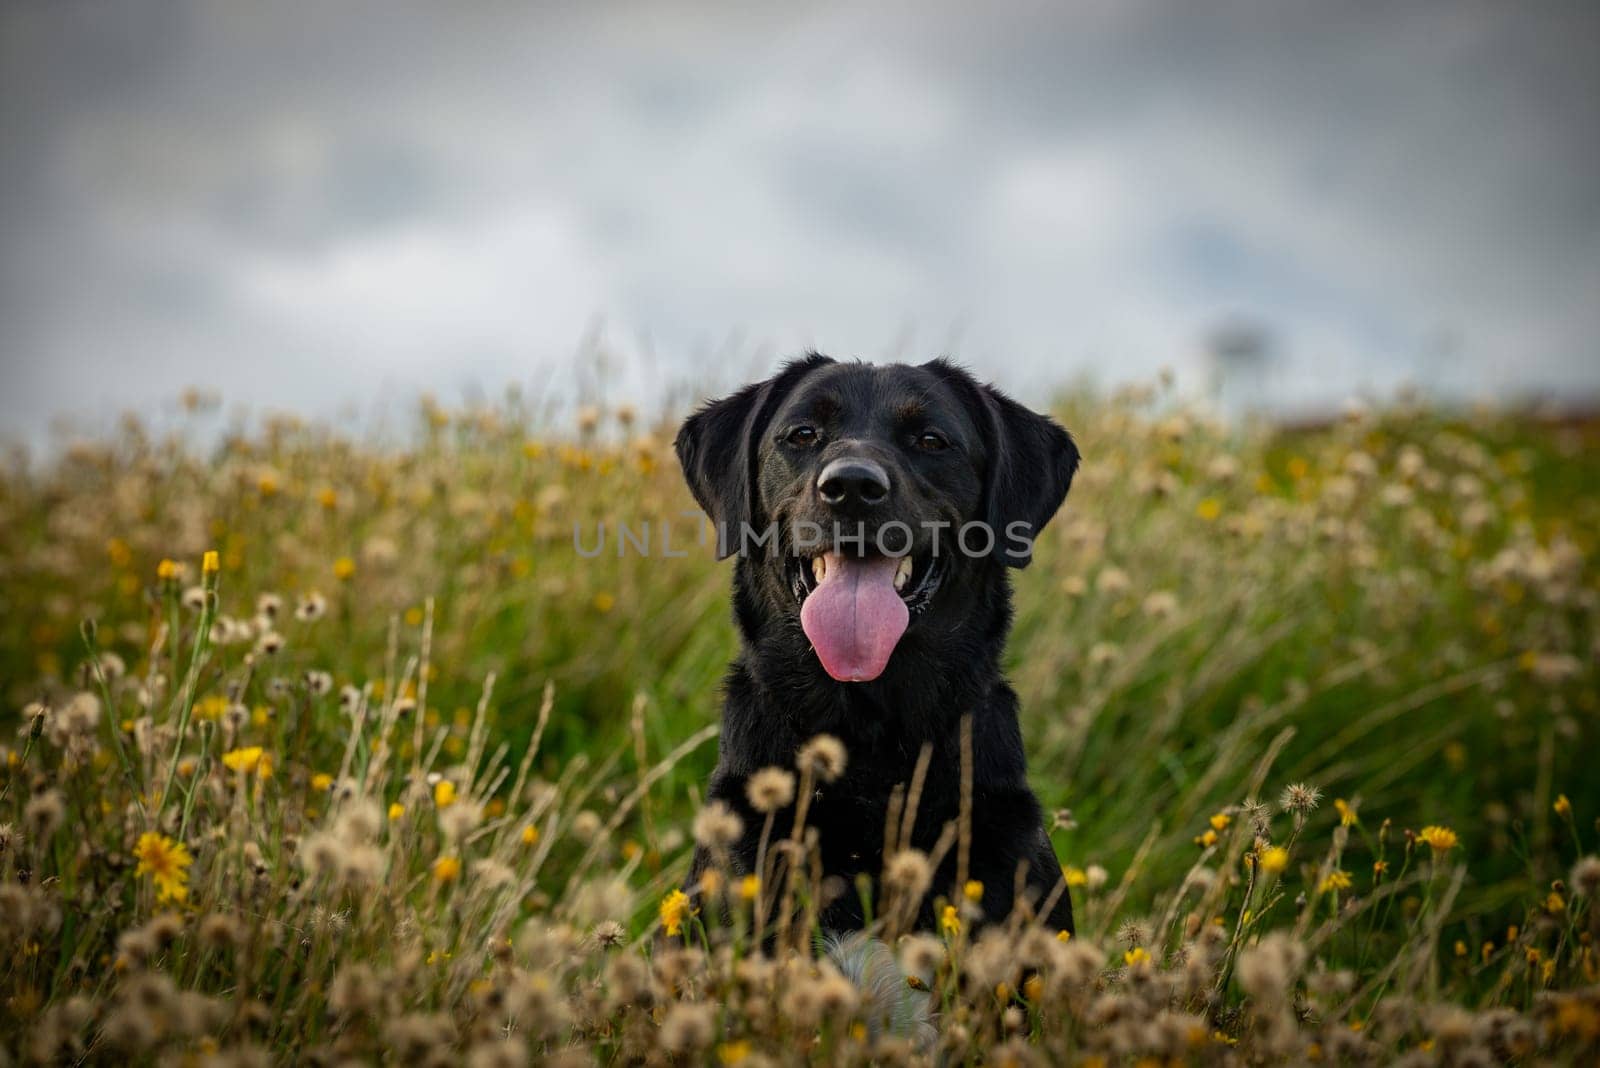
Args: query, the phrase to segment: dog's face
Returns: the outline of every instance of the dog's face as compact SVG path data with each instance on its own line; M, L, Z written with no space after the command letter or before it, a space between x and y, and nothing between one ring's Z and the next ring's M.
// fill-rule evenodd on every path
M816 356L787 365L778 375L706 407L686 422L676 443L690 488L717 525L720 555L738 553L753 562L759 592L771 613L793 613L827 674L842 682L869 681L882 673L905 633L927 617L959 609L948 591L976 572L997 573L997 565L1027 566L1034 537L1062 503L1079 457L1067 432L942 360L920 366L845 364Z

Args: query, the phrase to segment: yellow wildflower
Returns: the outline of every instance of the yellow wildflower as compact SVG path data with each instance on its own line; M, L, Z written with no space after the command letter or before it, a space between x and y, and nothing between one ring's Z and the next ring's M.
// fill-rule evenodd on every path
M1565 818L1570 816L1572 809L1571 802L1565 794L1559 794L1553 805L1553 810L1556 814Z
M1217 844L1219 837L1215 830L1207 829L1202 835L1198 836L1194 840L1195 844L1208 848Z
M1147 962L1151 959L1147 951L1141 946L1136 946L1124 952L1123 957L1125 964L1132 966L1142 963Z
M963 895L968 901L976 903L980 901L983 895L984 888L982 882L977 880L969 880L964 884L963 891Z
M751 1042L745 1038L721 1043L717 1048L717 1056L720 1064L730 1066L739 1064L748 1058L751 1051Z
M1225 813L1220 812L1212 815L1208 820L1212 829L1218 832L1225 830L1231 824L1231 817Z
M435 803L438 808L446 808L455 802L457 793L455 784L447 779L442 779L435 785L434 792Z
M1340 798L1334 800L1334 806L1338 813L1341 826L1353 826L1359 822L1355 808L1344 799Z
M1287 869L1289 858L1288 851L1282 846L1270 846L1260 854L1259 862L1261 870L1269 874L1278 874Z
M140 835L133 853L139 862L135 875L150 875L157 886L159 902L173 901L182 902L187 898L187 870L194 860L185 845L151 830Z
M157 569L157 578L162 581L176 581L179 576L179 565L171 559L165 558L159 562Z
M1087 886L1087 873L1081 868L1069 866L1064 869L1064 882L1070 888Z
M759 897L761 890L761 880L759 876L752 874L744 876L740 881L739 894L742 900L746 902L753 902Z
M1220 516L1222 509L1221 501L1215 497L1206 497L1199 502L1196 508L1196 515L1205 522L1213 522Z
M202 568L202 574L208 576L217 574L220 570L220 560L219 553L215 550L208 550L203 553Z
M446 855L438 859L433 866L433 875L437 881L443 883L453 881L459 876L461 869L461 861L456 856Z
M394 802L389 806L387 814L390 821L397 821L404 815L405 809L402 803Z
M953 905L946 905L942 911L940 922L941 930L945 933L951 935L957 934L963 929L958 909Z
M1425 826L1416 836L1431 847L1435 854L1441 856L1457 845L1459 840L1455 832L1449 828L1437 825Z
M271 776L271 757L259 745L230 750L222 755L222 763L229 769L241 773L259 772L263 779Z
M521 839L524 844L530 846L536 844L540 837L540 831L538 827L532 824L528 824L521 830Z
M333 775L326 773L318 773L312 776L310 784L313 791L324 792L328 790L333 784Z
M688 896L680 889L675 889L664 897L659 907L659 919L667 935L676 936L682 933L684 921L694 913Z
M1327 873L1320 882L1318 892L1322 893L1335 892L1350 889L1352 882L1350 874L1342 870L1335 870Z
M341 556L334 561L333 568L334 577L341 581L349 580L356 573L356 563L350 556Z

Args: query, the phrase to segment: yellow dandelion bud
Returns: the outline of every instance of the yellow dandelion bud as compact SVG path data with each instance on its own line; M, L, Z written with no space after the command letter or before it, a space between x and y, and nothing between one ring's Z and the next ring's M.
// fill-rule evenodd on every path
M1282 846L1270 846L1260 854L1259 861L1261 870L1269 874L1279 874L1286 870L1289 860L1289 852Z
M977 880L969 880L964 884L963 891L963 895L966 900L975 903L981 901L983 895L984 887L982 882Z
M521 839L524 844L531 846L537 843L540 837L540 829L532 823L524 826L521 832Z
M442 779L435 785L434 794L435 805L439 808L446 808L455 802L457 795L456 785L448 779Z
M1572 809L1571 802L1565 794L1559 794L1552 807L1554 812L1558 815L1564 818L1570 816Z
M461 869L461 861L456 856L446 855L438 859L433 866L433 875L436 881L442 883L451 882L459 876Z
M1555 891L1551 891L1546 898L1545 905L1546 910L1551 913L1559 913L1565 910L1566 904L1561 895Z
M1206 522L1214 522L1222 513L1222 502L1217 497L1206 497L1200 501L1196 507L1195 514L1202 520Z
M1198 836L1194 839L1195 844L1208 848L1217 844L1219 837L1215 830L1207 829L1202 835Z
M347 581L354 576L356 569L355 561L350 556L341 556L333 563L333 572L336 579L340 581Z
M325 792L333 785L333 775L326 773L316 773L312 778L310 783L312 791L321 792Z
M1064 868L1064 882L1070 888L1083 887L1087 885L1088 880L1086 871L1080 868L1068 866Z
M1220 812L1212 815L1208 820L1212 829L1218 832L1225 830L1231 824L1231 818L1228 814Z
M1071 931L1064 929L1060 929L1057 933L1056 937L1059 942L1067 942L1071 940L1073 936Z
M1461 940L1457 940L1454 944L1453 950L1455 956L1459 958L1466 957L1469 951L1466 943Z
M956 935L962 930L962 924L958 909L953 905L946 905L942 911L940 921L941 930L948 935Z
M739 891L740 898L746 902L753 902L759 898L761 890L761 880L759 876L752 874L743 877L740 882Z
M318 492L317 499L319 504L325 509L332 510L337 506L338 500L337 492L332 487L325 487Z
M596 611L601 614L606 614L612 611L615 606L616 600L614 595L608 592L602 592L594 594L593 602L593 606Z
M202 574L207 576L214 575L220 571L220 560L219 553L215 550L208 550L203 554L202 565Z
M1416 837L1430 846L1436 856L1441 856L1457 845L1459 840L1455 832L1449 828L1437 825L1425 826Z
M398 802L394 802L389 806L387 814L390 821L397 821L404 815L405 809L403 805Z
M1123 957L1125 965L1132 966L1150 961L1150 956L1146 950L1141 946L1136 946L1124 952Z
M179 565L171 559L165 558L159 562L157 569L157 578L162 581L176 581L179 576Z

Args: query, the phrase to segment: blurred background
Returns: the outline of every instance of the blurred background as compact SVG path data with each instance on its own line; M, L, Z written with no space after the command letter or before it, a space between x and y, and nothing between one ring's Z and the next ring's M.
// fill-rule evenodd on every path
M150 412L196 383L248 407L371 421L429 391L449 404L520 383L551 398L680 405L688 388L725 386L809 345L839 356L923 359L945 351L1031 399L1080 378L1111 384L1172 367L1181 390L1229 409L1312 415L1412 384L1448 400L1528 398L1585 406L1600 384L1600 7L1583 2L1391 4L1084 2L1068 4L563 5L6 0L0 25L0 435L38 441L64 412L83 430L130 406Z

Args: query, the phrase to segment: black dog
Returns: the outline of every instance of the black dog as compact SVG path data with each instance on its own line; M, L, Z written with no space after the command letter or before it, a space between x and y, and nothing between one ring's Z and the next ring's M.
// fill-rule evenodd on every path
M927 852L959 814L961 799L961 718L973 716L969 877L981 881L983 914L996 920L1011 914L1019 866L1035 909L1054 902L1040 919L1055 929L1072 930L1071 907L1037 801L1027 783L1015 694L1001 674L998 662L1012 618L1008 567L1026 567L1034 537L1062 504L1080 454L1067 431L941 359L920 366L841 363L816 354L787 364L776 376L704 407L682 425L675 447L692 493L717 526L720 556L739 554L732 591L743 650L727 677L719 760L708 791L744 816L744 837L732 850L734 864L753 871L762 819L746 801L746 779L764 766L792 767L799 747L819 732L836 735L848 749L848 768L841 778L815 790L806 823L817 828L824 872L850 888L859 875L880 875L885 824L893 787L910 781L924 744L932 750L911 843ZM864 925L863 903L853 891L838 894L820 913L823 928L848 931ZM923 927L934 923L932 894L955 894L958 850L950 849L918 916ZM692 862L690 889L710 859L703 849ZM789 833L793 808L779 815L775 838Z

